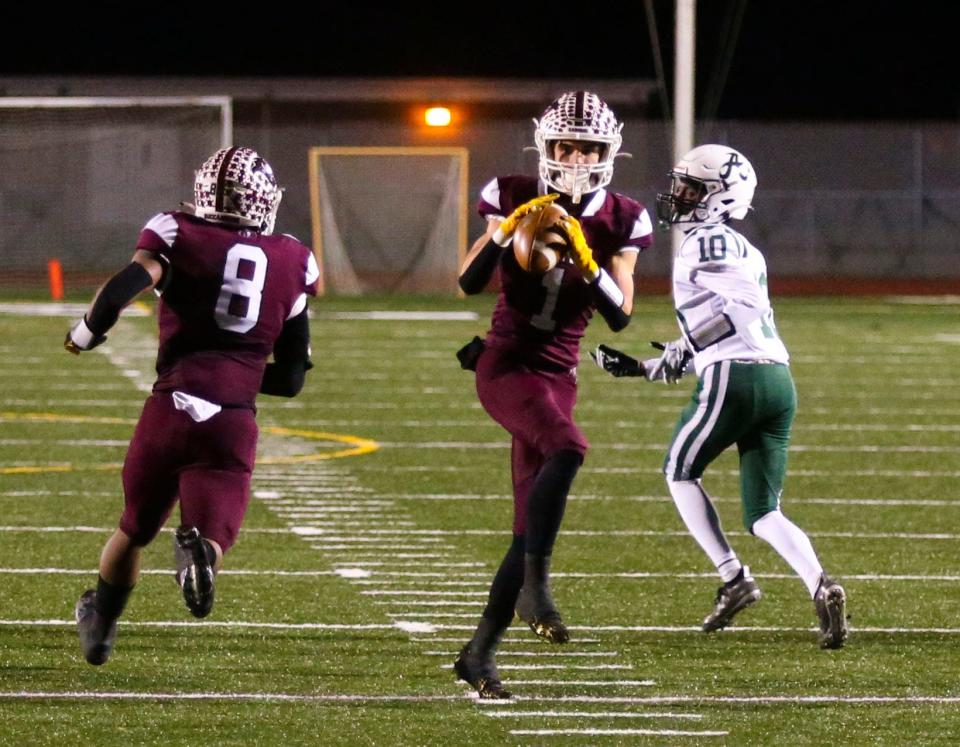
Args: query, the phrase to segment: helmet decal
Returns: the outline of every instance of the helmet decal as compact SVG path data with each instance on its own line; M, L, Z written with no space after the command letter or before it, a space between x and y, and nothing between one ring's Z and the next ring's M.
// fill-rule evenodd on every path
M757 183L757 179L753 167L743 154L728 146L709 144L696 147L681 158L668 175L671 179L671 192L657 194L657 215L660 223L664 226L681 223L721 223L731 219L743 219L750 209Z
M264 233L272 232L282 193L270 166L257 152L249 148L235 146L217 151L197 170L194 188L195 213L198 217L215 222L254 228Z

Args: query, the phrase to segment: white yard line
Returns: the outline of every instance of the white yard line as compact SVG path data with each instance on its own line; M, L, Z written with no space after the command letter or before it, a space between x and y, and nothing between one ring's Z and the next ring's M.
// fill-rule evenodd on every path
M120 627L140 628L230 628L276 630L313 630L382 631L396 629L407 630L406 626L427 624L433 630L474 630L472 625L467 626L425 623L421 620L403 620L403 613L397 613L394 623L374 624L314 623L277 623L242 621L134 621L123 619L119 622ZM610 625L571 626L571 631L602 632L650 632L704 635L699 626L632 626ZM907 634L931 634L960 635L960 628L890 627L859 626L854 629L854 634L870 633L894 635ZM793 632L812 632L814 627L738 626L724 630L721 635L728 636L744 633L770 632L774 633ZM74 627L77 623L73 620L48 619L30 620L12 620L0 619L0 626L17 627ZM527 638L527 633L518 629L515 635ZM541 684L559 684L552 681Z
M501 643L501 647L496 656L509 655L514 652L504 649L503 646L511 647L515 645L531 645L530 634L517 628L507 632ZM454 643L462 645L464 641L463 637L440 636L432 636L428 638L412 638L412 640L425 643ZM545 656L574 655L574 652L547 652L542 650L535 654L519 653L515 655L530 655ZM596 638L578 637L576 641L576 645L585 644L597 644L602 642ZM465 626L442 626L443 630L467 629ZM535 646L542 647L542 643L534 642ZM473 631L473 627L468 628Z
M728 731L693 731L666 729L585 729L518 729L510 730L510 735L523 736L658 736L681 737L721 737L730 735Z
M841 476L895 478L953 478L960 477L960 470L889 470L867 469L860 470L838 469L800 469L790 468L789 473L790 478L809 477L817 478ZM398 473L465 473L474 474L478 472L478 468L474 466L458 466L437 464L431 465L419 465L379 467L372 465L365 465L365 471ZM662 472L659 468L613 467L585 467L581 468L579 473L625 475L657 476L662 478ZM712 469L710 474L739 477L739 469Z
M395 597L412 596L416 597L433 596L456 597L486 597L488 592L452 591L436 591L420 590L406 591L384 590L377 589L373 590L364 590L360 591L360 595Z
M566 663L556 664L513 664L500 662L497 667L501 670L528 670L532 671L553 670L588 671L613 670L633 670L634 666L627 664L603 664L575 665ZM440 667L445 670L448 669L448 665L445 664Z
M245 693L211 692L177 693L121 691L114 692L92 691L0 691L0 699L43 699L97 700L178 701L195 701L199 700L216 701L293 702L320 703L370 703L455 701L464 699L462 695L340 695L317 695L282 693Z
M539 697L520 696L516 699L527 701L538 700L556 702L655 705L692 704L696 705L713 704L750 704L775 705L780 704L803 705L833 704L850 705L875 704L960 704L960 696L920 695L905 696L849 695L820 695L707 695L699 696L687 695L629 696L612 696L562 695L554 697L543 696Z
M662 712L597 711L576 711L540 710L541 711L513 710L494 711L484 708L482 711L483 715L494 718L517 718L521 717L544 718L584 718L588 719L597 718L646 719L669 719L700 720L704 718L702 714Z
M386 579L370 580L372 575L410 575L410 580L397 579L395 583L425 583L429 585L445 585L458 586L474 584L472 580L431 582L428 577L449 578L446 573L404 573L338 567L333 570L304 570L298 571L239 569L227 569L220 571L218 575L260 577L306 577L337 576L361 583L391 583ZM558 578L594 579L603 578L618 578L635 580L650 579L716 579L716 573L623 571L619 572L570 572L556 571L551 576ZM843 574L843 581L881 582L934 582L955 583L960 582L960 575L928 574ZM19 575L74 575L97 574L97 568L75 569L52 567L0 567L0 574ZM486 597L487 591L459 591L455 592L378 590L374 593L388 596L429 596L440 595L478 597ZM776 579L796 579L795 575L786 573L753 573L753 577L765 580ZM141 575L166 575L172 572L166 569L141 569ZM489 577L489 572L476 572L476 579L485 579ZM438 563L442 567L456 567L463 564ZM485 589L489 585L476 582L477 586ZM364 596L374 592L360 591Z
M584 652L580 651L542 651L542 644L535 644L539 650L533 651L497 651L497 660L509 659L513 657L561 657L565 658L572 657L601 657L606 658L619 656L619 652L611 651ZM439 651L433 650L421 651L421 655L447 657L456 656L457 650L452 649L448 651ZM417 639L432 642L442 641L438 638L430 639ZM448 640L458 642L462 640L457 638Z
M338 694L318 695L289 693L197 692L84 691L80 690L54 691L0 690L0 699L145 700L184 700L262 701L379 703L384 702L438 702L463 700L463 695L368 695ZM742 696L732 695L700 696L669 695L659 696L544 696L514 695L517 702L566 702L644 705L659 704L761 704L768 705L785 704L806 705L827 704L850 705L874 704L953 705L960 703L960 696L937 696L931 695L889 696L825 695ZM701 714L641 714L648 717L698 718ZM523 712L501 711L490 711L490 717L511 716ZM488 701L486 708L503 707L502 701Z
M238 628L272 630L306 630L385 631L398 629L407 631L406 626L412 622L417 625L423 625L422 621L403 621L399 620L389 623L352 624L338 623L279 623L236 621L209 621L197 622L180 620L166 621L133 621L123 618L118 623L119 627L140 628L161 628L165 627L180 628L210 627L217 628ZM10 620L0 619L0 626L19 627L76 627L76 621L52 619L40 620ZM430 630L421 630L418 632L430 632L436 626L429 626Z
M88 304L60 302L2 302L0 306L0 314L19 316L44 317L61 317L74 318L83 315L88 309ZM149 316L148 312L144 311L140 306L134 304L124 309L123 316L140 317Z
M790 496L789 501L790 505L814 504L821 505L925 506L960 506L960 499L945 499L875 498L816 497L810 498ZM504 494L438 493L395 493L393 494L381 494L381 497L393 500L414 501L418 500L433 501L513 501L512 495ZM644 503L660 503L672 505L672 498L666 493L658 495L626 495L612 496L608 494L584 494L572 493L567 500L580 501L609 501L620 500ZM711 496L714 502L741 504L741 498L735 497Z
M509 684L515 686L562 686L595 687L599 688L608 687L651 687L657 684L655 680L565 680L561 679L549 680L519 680L511 678ZM461 685L469 686L466 682Z

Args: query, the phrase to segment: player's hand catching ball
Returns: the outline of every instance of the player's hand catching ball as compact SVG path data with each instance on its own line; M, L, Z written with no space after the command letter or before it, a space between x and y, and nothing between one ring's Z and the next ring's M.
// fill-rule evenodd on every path
M557 199L560 194L552 193L547 195L537 197L519 206L506 218L501 222L494 235L494 241L503 246L506 242L514 233L522 218L534 210L538 210Z
M587 283L593 282L599 274L599 266L593 257L593 253L586 240L579 222L574 216L567 215L562 218L560 222L567 234L570 244L570 256L574 264L580 271Z

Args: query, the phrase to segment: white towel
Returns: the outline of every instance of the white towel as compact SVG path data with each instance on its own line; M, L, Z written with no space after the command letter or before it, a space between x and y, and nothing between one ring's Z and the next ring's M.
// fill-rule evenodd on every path
M174 391L172 397L177 410L185 411L195 422L203 422L211 418L222 410L221 406L198 397L179 391Z

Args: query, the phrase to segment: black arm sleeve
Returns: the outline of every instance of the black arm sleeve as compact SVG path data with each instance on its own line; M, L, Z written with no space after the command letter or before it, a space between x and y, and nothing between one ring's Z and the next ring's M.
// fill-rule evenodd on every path
M481 292L490 280L500 258L503 248L498 244L491 237L483 247L470 265L460 275L458 281L461 288L466 294L471 295Z
M294 397L300 392L304 384L306 372L313 367L310 357L310 338L308 313L305 308L300 314L286 321L280 335L274 345L274 363L267 363L260 389L261 393L275 396Z
M590 285L596 308L606 321L610 329L614 332L618 332L624 329L629 323L631 317L606 294L600 287L599 278Z
M104 286L97 297L91 310L86 317L86 324L91 331L98 335L103 335L115 324L123 307L136 297L139 293L153 285L153 280L149 272L139 263L131 262L128 266L113 276Z

